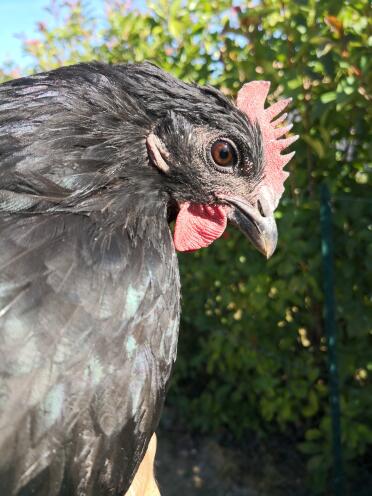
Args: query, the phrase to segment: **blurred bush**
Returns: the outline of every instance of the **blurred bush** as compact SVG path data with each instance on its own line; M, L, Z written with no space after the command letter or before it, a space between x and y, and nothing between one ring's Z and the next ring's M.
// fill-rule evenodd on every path
M113 0L108 2L104 18L94 18L89 2L69 1L52 3L50 24L38 23L38 38L25 40L24 47L31 60L30 69L40 71L67 64L96 59L113 63L149 59L182 79L217 86L233 97L244 81L255 79L272 80L272 101L283 95L294 98L290 116L301 139L295 146L297 154L289 166L291 175L286 184L286 193L277 213L280 236L278 251L268 262L252 250L237 232L230 231L210 249L180 257L183 287L183 316L179 357L168 402L189 427L242 440L253 433L261 439L278 434L290 438L307 460L311 491L325 494L331 462L331 425L328 399L326 342L324 335L322 311L322 280L320 267L319 184L326 180L333 194L338 344L341 380L342 441L350 494L370 494L363 475L371 468L372 443L371 344L371 303L369 291L371 271L371 198L368 174L371 168L371 65L372 26L369 0L303 0L207 1L155 0L140 10L133 4ZM16 76L15 68L6 67L0 77Z

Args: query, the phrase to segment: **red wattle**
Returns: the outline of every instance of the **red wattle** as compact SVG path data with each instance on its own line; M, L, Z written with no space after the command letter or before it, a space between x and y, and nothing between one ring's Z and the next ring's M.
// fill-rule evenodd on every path
M220 237L226 229L227 221L227 207L220 205L211 205L195 204L186 202L181 205L176 221L174 232L174 243L177 251L194 251L200 248L209 246L212 242Z

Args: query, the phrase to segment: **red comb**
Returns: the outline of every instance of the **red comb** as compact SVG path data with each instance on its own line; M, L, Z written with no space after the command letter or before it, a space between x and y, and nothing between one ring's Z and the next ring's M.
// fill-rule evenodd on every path
M287 113L273 120L277 116L287 107L291 99L280 100L266 109L264 107L265 101L269 91L270 86L270 82L266 81L252 81L244 85L239 91L237 99L237 105L240 110L247 114L250 121L258 123L262 134L264 154L264 172L265 176L262 183L272 191L275 208L284 190L283 184L289 173L282 169L290 160L294 156L295 152L283 155L282 156L281 152L299 138L296 135L285 139L281 139L292 127L292 125L277 126L285 120Z

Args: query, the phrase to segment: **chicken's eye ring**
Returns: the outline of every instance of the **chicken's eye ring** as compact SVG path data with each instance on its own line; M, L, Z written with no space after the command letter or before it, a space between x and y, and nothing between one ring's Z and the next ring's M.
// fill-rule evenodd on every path
M229 140L221 138L220 139L213 141L210 146L210 157L214 165L219 171L224 172L233 172L233 168L238 162L238 152L235 145Z

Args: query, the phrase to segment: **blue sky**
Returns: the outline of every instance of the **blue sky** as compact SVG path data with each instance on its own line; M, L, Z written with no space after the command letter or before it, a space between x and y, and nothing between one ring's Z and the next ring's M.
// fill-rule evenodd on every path
M7 61L12 61L19 65L23 65L27 64L27 56L22 53L22 46L21 41L14 35L24 33L29 39L36 35L36 25L37 21L48 20L48 14L44 8L50 4L49 0L0 0L0 66ZM99 15L103 13L104 0L90 0L89 3L94 10L93 11Z

